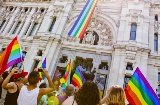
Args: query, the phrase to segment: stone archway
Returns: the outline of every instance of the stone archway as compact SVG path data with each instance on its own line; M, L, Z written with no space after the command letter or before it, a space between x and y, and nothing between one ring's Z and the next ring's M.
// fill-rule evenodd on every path
M63 35L65 40L65 41L70 42L78 43L83 44L95 45L108 46L112 46L115 41L117 31L116 24L108 15L102 14L94 14L94 16L93 16L91 21L87 29L83 39L79 40L81 39L75 37L71 37L66 34L70 30L77 18L77 16L73 17L69 22L69 23L66 28Z

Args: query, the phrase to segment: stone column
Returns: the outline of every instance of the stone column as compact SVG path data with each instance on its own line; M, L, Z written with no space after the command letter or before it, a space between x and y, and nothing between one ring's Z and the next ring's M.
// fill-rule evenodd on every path
M36 12L36 8L32 8L31 12L29 13L31 14L28 14L26 21L24 19L25 22L19 35L21 36L27 34L27 32L31 23L31 19L33 14Z
M33 66L35 55L36 57L38 45L34 44L34 41L33 44L32 43L28 51L27 52L27 53L24 60L24 69L26 72L30 72Z
M49 61L48 68L49 66L48 71L51 77L53 77L54 73L56 69L56 63L58 62L58 58L61 50L61 48L59 44L59 40L57 39L55 39L50 48L48 54L47 58L49 58Z
M108 79L108 84L107 88L108 88L114 85L117 85L118 81L119 77L118 79L119 75L119 71L120 65L121 60L120 49L115 49L115 50L112 55L112 60L111 64L110 73Z
M40 28L39 29L38 34L40 35L44 35L45 32L48 32L49 26L53 23L51 23L53 19L54 15L53 16L54 12L54 9L53 11L54 7L52 6L51 5L48 9L47 13L45 15Z

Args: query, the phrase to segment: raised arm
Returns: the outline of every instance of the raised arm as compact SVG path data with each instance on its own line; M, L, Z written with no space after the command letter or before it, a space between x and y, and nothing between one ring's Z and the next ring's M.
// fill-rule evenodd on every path
M10 89L14 86L13 85L12 83L8 83L13 74L18 71L16 68L13 68L9 74L4 81L3 80L2 87L5 89Z
M40 92L42 95L47 94L53 91L54 89L54 85L49 75L47 70L45 69L43 69L43 72L47 79L49 84L49 88L42 88L41 87Z

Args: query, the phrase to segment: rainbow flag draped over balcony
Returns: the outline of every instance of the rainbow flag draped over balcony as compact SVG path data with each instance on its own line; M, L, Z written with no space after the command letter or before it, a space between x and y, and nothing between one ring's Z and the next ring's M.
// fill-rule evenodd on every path
M19 44L17 36L16 36L7 47L0 56L0 74L3 74L6 69L10 67L23 61L23 58L22 53L20 48L20 44Z
M78 38L82 39L85 33L89 23L91 19L92 15L94 11L98 0L88 0L86 3L86 4L80 14L76 21L71 29L68 34L70 36L78 37Z
M144 76L141 72L138 67L137 67L129 82L128 83L128 84L125 89L125 91L126 97L129 103L133 105L160 105L160 102L156 94L153 90L152 88Z
M71 58L67 65L66 71L63 77L63 78L60 79L60 81L62 84L62 90L66 90L64 89L66 88L69 83L70 85L70 81L71 69Z

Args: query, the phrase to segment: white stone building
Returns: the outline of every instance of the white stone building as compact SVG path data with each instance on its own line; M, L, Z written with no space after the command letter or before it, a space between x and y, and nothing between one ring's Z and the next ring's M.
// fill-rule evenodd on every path
M127 83L128 79L133 73L137 66L142 72L148 80L155 92L160 94L160 27L159 29L160 23L159 19L160 15L160 0L99 0L86 33L83 39L81 40L78 38L68 36L69 31L73 25L85 4L86 0L51 0L53 1L45 0L5 0L1 2L0 11L0 47L1 53L10 41L17 35L21 38L21 42L22 50L26 52L26 56L24 62L24 70L30 72L35 67L39 67L42 61L46 56L47 60L47 68L52 78L54 74L55 70L59 69L63 70L67 63L67 59L71 59L75 61L75 66L81 66L83 70L87 72L91 71L96 70L94 81L98 83L99 88L103 90L113 85L119 85L123 87ZM89 35L89 31L91 32Z

